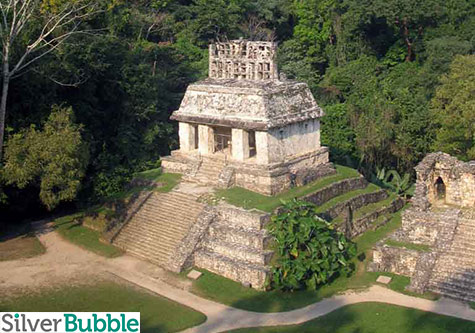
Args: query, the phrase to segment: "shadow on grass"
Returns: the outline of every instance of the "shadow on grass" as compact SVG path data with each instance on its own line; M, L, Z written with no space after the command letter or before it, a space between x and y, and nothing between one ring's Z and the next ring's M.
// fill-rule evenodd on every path
M357 332L362 333L466 333L475 331L475 323L451 317L443 316L432 313L381 303L361 303L343 307L323 316L298 325L286 326L251 328L232 331L233 332L290 333L353 333Z

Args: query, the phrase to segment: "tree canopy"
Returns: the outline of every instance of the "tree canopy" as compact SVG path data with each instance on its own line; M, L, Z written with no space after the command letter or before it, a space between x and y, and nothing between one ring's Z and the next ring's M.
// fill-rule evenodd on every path
M413 167L430 151L443 150L464 159L474 159L473 136L473 55L475 48L475 2L468 0L433 0L425 1L389 0L175 0L111 0L103 3L100 11L81 20L81 29L95 33L74 34L10 82L5 123L6 147L13 147L33 133L49 121L53 105L62 105L74 114L74 124L80 124L81 139L90 157L75 190L77 204L92 204L120 190L134 172L158 166L160 158L177 147L177 127L168 117L177 109L188 84L205 77L207 73L207 46L209 42L229 38L272 39L279 43L279 67L288 77L308 83L317 101L327 114L322 123L322 141L331 148L333 161L357 166L368 175L383 167L413 174ZM27 41L35 38L49 15L65 4L77 3L69 0L42 1L42 11L32 19L11 51L14 59L23 52ZM5 210L24 203L25 193L41 192L41 182L32 182L24 189L12 176L0 186L9 200L0 209ZM12 163L10 157L3 160L4 168ZM18 170L9 174L19 174L24 170L18 162ZM49 136L37 134L40 140L49 140ZM34 153L34 148L27 148L22 154ZM7 37L2 29L2 41ZM35 171L36 179L42 175Z

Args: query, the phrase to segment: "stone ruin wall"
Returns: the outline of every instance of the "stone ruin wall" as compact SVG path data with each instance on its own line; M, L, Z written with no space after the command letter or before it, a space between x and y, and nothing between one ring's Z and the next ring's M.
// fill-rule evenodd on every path
M261 42L241 40L236 40L228 42L218 42L209 46L209 78L226 79L268 80L278 80L278 73L276 61L277 44L273 42Z
M475 161L467 162L462 162L455 158L447 154L439 152L427 155L423 160L416 168L417 176L416 189L414 199L414 208L424 211L437 201L437 196L436 181L440 178L445 186L445 203L452 205L463 207L475 207Z
M444 253L451 250L453 240L460 222L462 221L460 214L468 214L475 205L475 162L462 162L447 154L439 152L427 155L416 168L417 175L416 188L411 207L404 211L402 215L402 227L388 238L401 242L430 246L429 252L411 250L387 245L385 240L380 241L374 248L373 261L369 267L369 271L390 272L411 277L410 290L421 293L425 292L430 281L437 259ZM436 183L440 176L445 186L445 196L444 200L438 198ZM467 223L472 223L473 219L469 219Z

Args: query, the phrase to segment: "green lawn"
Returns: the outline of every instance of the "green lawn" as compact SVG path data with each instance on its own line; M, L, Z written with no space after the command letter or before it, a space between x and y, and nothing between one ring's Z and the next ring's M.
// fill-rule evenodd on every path
M346 201L352 198L356 197L360 195L365 194L376 192L381 190L382 189L378 186L374 184L370 183L366 188L352 191L346 193L336 197L328 201L321 205L317 207L317 213L323 213L338 204Z
M374 203L366 205L355 211L353 216L355 219L360 218L378 210L384 207L386 207L390 205L393 201L397 199L397 195L393 193L392 192L387 199Z
M406 242L402 242L391 239L389 239L384 243L390 246L396 247L400 247L405 248L410 250L414 250L422 252L429 252L431 249L431 247L427 245L421 244L417 244Z
M410 282L409 278L387 273L366 272L366 266L370 259L371 248L380 240L401 226L401 212L399 210L387 224L376 230L370 230L355 239L358 250L358 257L354 261L356 269L350 277L342 276L336 279L332 283L325 285L314 291L283 292L275 291L265 292L243 287L238 283L204 270L202 277L193 283L192 292L198 295L227 305L246 310L260 312L275 312L288 311L306 306L349 289L364 289L376 283L376 279L380 275L392 276L393 280L388 287L398 292L410 295L431 299L436 299L435 295L431 294L418 295L407 292L405 288Z
M202 323L207 319L204 315L167 299L130 285L126 285L110 282L102 282L96 285L86 286L63 287L52 290L47 290L40 293L11 298L0 298L0 312L28 312L32 311L53 312L141 312L141 332L176 332Z
M248 209L255 208L267 212L271 212L281 205L281 201L301 197L321 189L335 182L350 178L355 178L360 176L357 170L347 167L336 165L337 174L325 177L316 181L303 186L293 188L287 191L274 196L267 196L238 187L227 189L217 190L216 196L222 198L230 204Z
M0 241L0 261L4 261L22 259L34 257L45 253L45 249L39 240L35 236L31 235L23 235L15 238L3 241Z
M397 195L393 194L392 192L387 199L374 203L369 204L358 209L354 211L353 218L354 219L358 219L363 217L369 214L377 211L381 209L390 205L393 201L397 199ZM333 220L333 224L338 224L343 223L343 219L340 215ZM377 220L373 222L377 224Z
M100 232L87 228L76 221L82 216L81 212L76 214L59 218L54 221L56 227L56 231L64 238L69 241L85 249L105 257L116 257L122 254L121 250L109 244L106 244L100 241Z
M171 173L164 173L155 178L156 181L163 183L163 186L155 188L154 190L160 192L170 192L181 180L182 175L181 174Z
M135 178L139 178L147 180L153 180L157 182L162 183L163 186L156 187L154 186L145 186L135 187L116 193L106 199L110 200L127 199L133 195L142 191L170 192L181 180L182 176L181 174L173 173L161 173L161 168L156 169L148 170L134 175Z
M391 305L379 303L364 303L347 306L337 310L327 315L299 325L275 327L243 329L232 331L234 333L248 333L252 332L259 333L462 333L475 332L475 322L472 322L422 311Z

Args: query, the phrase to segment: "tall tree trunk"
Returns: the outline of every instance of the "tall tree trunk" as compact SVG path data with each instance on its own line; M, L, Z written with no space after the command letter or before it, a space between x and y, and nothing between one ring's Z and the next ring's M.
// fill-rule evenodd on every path
M6 112L8 93L10 77L9 66L9 47L4 48L4 53L2 73L2 92L0 104L0 165L3 160L3 152L5 128Z

